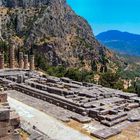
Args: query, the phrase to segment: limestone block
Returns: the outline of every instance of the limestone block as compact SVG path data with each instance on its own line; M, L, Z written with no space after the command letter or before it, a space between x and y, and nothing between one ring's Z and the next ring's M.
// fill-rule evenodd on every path
M9 109L0 109L0 121L10 120L9 119L10 113Z
M96 137L100 139L106 139L113 136L118 134L122 132L121 131L117 129L109 128L108 129L104 129L95 131L91 133L91 135Z

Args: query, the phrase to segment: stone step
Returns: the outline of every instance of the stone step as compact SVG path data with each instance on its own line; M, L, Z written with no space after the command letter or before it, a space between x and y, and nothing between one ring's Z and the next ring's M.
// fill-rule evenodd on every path
M106 120L111 121L113 121L117 119L121 118L128 115L127 114L126 112L122 112L120 113L119 113L116 115L107 116L106 119Z
M140 97L134 97L132 98L135 102L140 103Z
M132 98L139 96L136 94L130 93L126 93L120 92L122 93L118 93L119 97L126 99L134 99Z
M138 108L140 106L139 103L132 103L128 105L128 108L133 109L134 108Z
M113 121L104 120L100 122L105 125L110 127L122 122L128 119L128 117L126 116L123 117Z
M77 121L81 123L87 123L91 122L92 119L90 117L84 116L78 114L74 114L76 115L71 116L72 119Z

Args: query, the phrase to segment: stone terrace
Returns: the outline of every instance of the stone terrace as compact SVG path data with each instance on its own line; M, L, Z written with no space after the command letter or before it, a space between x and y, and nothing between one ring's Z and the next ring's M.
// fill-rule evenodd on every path
M99 131L95 134L95 132L91 133L93 135L97 137L107 138L114 135L121 132L113 128L115 125L123 123L125 121L139 121L140 119L139 115L135 115L135 113L140 106L140 98L135 94L129 93L125 93L121 91L107 88L89 83L83 83L72 80L68 78L60 78L48 76L41 76L37 73L33 71L23 70L7 70L0 70L0 82L6 90L8 86L8 88L19 91L30 96L40 99L55 105L71 111L78 114L71 118L83 123L91 121L93 119L99 122L110 129L108 134L105 130ZM105 133L105 135L100 135L101 131ZM129 113L133 111L133 114Z

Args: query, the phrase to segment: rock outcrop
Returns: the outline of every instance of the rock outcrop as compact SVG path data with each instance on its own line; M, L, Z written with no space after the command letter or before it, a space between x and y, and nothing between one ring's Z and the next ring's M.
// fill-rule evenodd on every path
M87 70L91 70L106 71L110 64L114 58L114 54L99 43L95 38L89 25L86 20L79 16L75 14L75 13L67 4L65 0L0 0L1 10L2 25L2 29L1 33L4 40L8 42L8 40L12 38L17 46L23 46L27 47L30 46L34 46L36 52L40 54L44 59L48 65L63 65L67 67L75 67L79 68L83 67Z

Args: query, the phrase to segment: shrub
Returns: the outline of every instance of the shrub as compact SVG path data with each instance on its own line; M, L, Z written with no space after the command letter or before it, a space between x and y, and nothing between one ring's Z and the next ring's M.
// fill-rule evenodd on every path
M100 84L106 87L114 88L118 85L116 84L119 80L119 76L118 73L107 72L102 74L101 73Z

